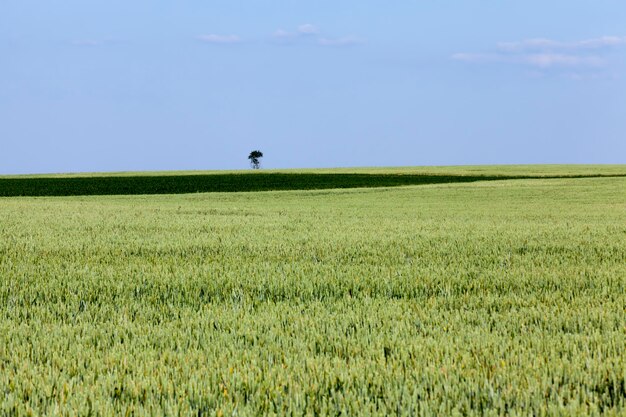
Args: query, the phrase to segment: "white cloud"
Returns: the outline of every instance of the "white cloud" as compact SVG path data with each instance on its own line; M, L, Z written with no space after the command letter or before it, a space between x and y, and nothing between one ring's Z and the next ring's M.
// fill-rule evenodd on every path
M545 53L541 53L527 54L529 53L510 55L512 54L484 54L458 53L451 56L452 60L474 63L504 63L523 64L534 67L544 69L558 67L594 67L596 68L604 66L607 62L602 58L597 56L593 56L569 54Z
M626 46L626 37L610 36L595 38L572 42L563 42L542 38L528 39L517 42L504 42L497 44L494 52L484 53L458 53L451 56L453 60L471 63L504 63L522 65L543 71L548 69L561 70L569 69L590 70L608 67L610 62L607 48Z
M71 45L82 47L96 47L119 44L126 42L120 39L110 38L85 38L83 39L77 39L70 41Z
M609 47L626 46L626 37L612 36L603 36L603 37L587 39L573 42L564 42L541 38L528 39L517 42L502 42L498 44L498 49L502 51L509 52L538 51L576 50L584 50L599 49Z
M541 68L564 67L593 67L598 68L603 66L606 64L605 60L597 56L583 56L566 54L542 53L540 54L530 54L521 56L521 61L530 65Z
M321 33L317 26L308 23L300 25L295 31L288 31L283 29L279 29L274 32L272 36L275 41L282 43L290 43L299 42L311 44L316 44L320 46L350 46L363 43L363 40L355 36L331 37Z
M77 40L71 41L72 45L79 46L100 46L104 44L104 41L100 40L88 39L79 39L81 40Z
M605 36L603 37L580 41L578 44L579 47L588 48L600 48L604 47L625 46L626 44L626 36L622 37L610 36Z
M235 44L241 42L241 38L236 35L225 35L210 34L198 36L198 40L208 43L219 44Z
M456 53L451 56L452 59L460 61L477 63L502 61L502 57L498 55L494 54L487 54L465 53Z
M275 42L284 44L288 44L303 41L306 37L298 32L292 31L287 31L283 29L278 29L272 34L272 38Z
M531 50L541 50L557 48L561 45L560 43L552 40L540 38L534 39L529 39L518 42L502 42L498 43L497 47L500 51L511 52L517 52Z
M289 32L282 29L278 29L273 33L273 37L276 38L281 39L285 39L290 38L294 36L294 34Z
M294 40L300 38L316 37L319 33L319 29L314 25L306 23L301 25L294 31L289 31L282 29L277 29L273 34L273 38L277 40L285 41L290 40Z
M363 43L362 39L352 36L345 36L347 37L331 38L321 38L318 40L318 44L324 46L348 46L357 45Z
M298 27L298 33L302 35L315 35L319 33L319 31L317 27L311 24L306 23L308 24L303 24Z

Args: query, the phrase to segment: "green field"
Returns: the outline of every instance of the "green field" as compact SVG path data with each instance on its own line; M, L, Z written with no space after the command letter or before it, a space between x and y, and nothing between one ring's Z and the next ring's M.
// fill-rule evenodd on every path
M597 166L590 165L554 166L513 166L385 168L350 168L329 170L231 171L216 171L131 173L125 172L108 174L60 174L45 176L0 176L0 197L29 196L134 195L161 194L183 194L207 192L243 192L364 188L453 183L515 179L626 177L626 166L615 165Z
M0 198L0 415L436 415L626 415L626 177L626 167L539 166L535 167L456 167L293 172L297 174L348 174L536 177L593 176L588 178L533 178L413 185L398 187L183 194Z

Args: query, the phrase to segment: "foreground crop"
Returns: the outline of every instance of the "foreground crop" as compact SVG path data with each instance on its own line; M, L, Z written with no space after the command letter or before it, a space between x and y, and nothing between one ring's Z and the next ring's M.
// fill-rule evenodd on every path
M0 414L117 414L298 415L404 415L497 414L522 415L623 414L626 403L626 269L626 214L623 201L624 178L510 181L365 190L134 197L13 198L0 200L0 383Z

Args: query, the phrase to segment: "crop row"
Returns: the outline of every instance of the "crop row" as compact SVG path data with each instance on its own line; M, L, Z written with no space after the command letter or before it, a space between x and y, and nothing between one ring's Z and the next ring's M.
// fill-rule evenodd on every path
M233 173L202 175L100 176L88 177L84 176L74 177L26 177L0 178L0 197L21 196L58 196L175 194L214 192L242 192L288 190L308 190L354 188L363 188L471 182L510 179L534 178L532 176L514 175L443 175L409 174L313 173L275 173L257 172L253 173ZM569 175L564 177L623 176L622 174L586 175ZM558 174L551 177L558 178Z

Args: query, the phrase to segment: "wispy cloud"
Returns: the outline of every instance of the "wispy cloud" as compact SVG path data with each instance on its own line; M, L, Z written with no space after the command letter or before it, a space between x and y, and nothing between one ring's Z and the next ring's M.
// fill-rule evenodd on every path
M289 32L282 29L279 29L275 31L272 36L276 39L287 39L291 38L295 36L295 33Z
M544 51L580 51L591 50L614 47L626 45L626 37L612 36L603 36L603 37L587 39L573 42L562 42L549 39L538 38L532 39L528 39L517 42L502 42L497 45L499 50L507 52Z
M522 65L539 70L601 69L610 66L608 51L612 48L626 46L626 37L612 36L601 37L569 42L565 42L541 38L528 39L515 42L501 42L496 45L493 51L486 53L457 53L451 56L453 60L471 63L504 63Z
M363 40L355 36L333 37L322 33L318 27L309 23L298 26L296 30L290 31L283 29L278 29L273 33L272 38L279 43L296 43L294 42L312 43L321 46L350 46L364 43Z
M307 23L308 24L303 24L298 27L298 33L305 36L310 35L317 35L319 32L318 28L314 25Z
M597 68L607 66L607 61L601 57L597 56L583 56L568 54L545 53L533 54L521 56L521 62L525 63L529 65L541 68L562 67L584 67Z
M75 46L82 47L96 47L114 44L122 43L123 41L110 38L97 39L93 38L85 38L83 39L77 39L70 41L70 44Z
M465 53L456 53L451 56L451 59L459 61L474 63L496 62L501 61L501 56L494 54Z
M291 31L283 29L278 29L273 33L273 37L275 40L284 41L306 40L308 38L314 37L318 35L319 31L318 27L314 25L309 23L305 23L298 26L296 29Z
M206 43L219 44L236 44L242 42L240 37L236 35L227 35L210 34L206 35L201 35L196 38L201 41Z
M607 62L604 58L597 56L583 56L571 54L545 53L539 53L512 55L506 55L493 53L489 54L457 53L453 55L452 59L459 61L474 63L504 63L523 64L538 68L567 67L600 67L605 66Z
M286 30L282 28L275 30L271 35L271 41L278 45L307 45L329 47L345 47L363 44L364 40L356 36L351 35L347 36L332 36L321 31L318 26L311 23L303 23L290 30ZM196 40L207 43L227 45L243 43L244 41L240 36L232 34L228 35L214 33L197 36ZM254 38L249 38L245 43L254 42Z
M362 44L363 40L354 36L344 36L346 37L332 38L327 38L323 37L318 40L318 44L324 46L350 46Z
M99 40L89 39L78 39L80 40L75 40L71 42L72 45L79 46L99 46L103 44L104 44L104 42Z

